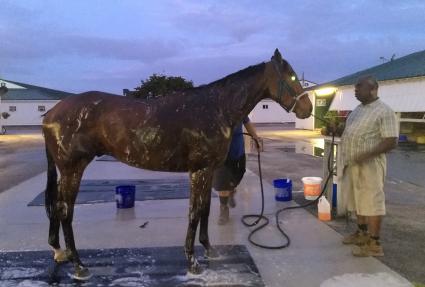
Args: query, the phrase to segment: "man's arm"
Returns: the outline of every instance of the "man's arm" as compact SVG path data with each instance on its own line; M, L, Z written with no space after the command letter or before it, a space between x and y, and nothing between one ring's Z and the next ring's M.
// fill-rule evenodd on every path
M254 127L250 121L245 123L244 122L244 126L249 134L254 138L258 140L259 138Z
M383 153L386 153L393 149L397 146L397 140L399 140L395 137L387 137L389 138L384 138L378 146L370 152L359 155L357 159L354 161L357 163L361 163L367 160L375 157Z
M245 123L244 122L244 126L249 134L256 140L255 149L256 147L257 151L260 150L261 152L261 147L258 149L257 143L261 146L261 145L260 138L258 136L254 127L250 121L249 121Z

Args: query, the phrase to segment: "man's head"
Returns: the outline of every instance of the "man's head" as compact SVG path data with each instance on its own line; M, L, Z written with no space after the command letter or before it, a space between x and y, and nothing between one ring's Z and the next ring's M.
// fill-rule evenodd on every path
M364 77L360 77L355 85L355 95L358 100L363 104L367 104L377 99L378 83L374 77L372 76L362 76Z

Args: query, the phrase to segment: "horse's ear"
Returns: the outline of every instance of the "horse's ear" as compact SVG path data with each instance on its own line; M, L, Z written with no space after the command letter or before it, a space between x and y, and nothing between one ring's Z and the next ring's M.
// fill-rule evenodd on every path
M278 49L276 47L276 49L272 58L273 59L277 61L279 63L283 62L282 61L282 57Z

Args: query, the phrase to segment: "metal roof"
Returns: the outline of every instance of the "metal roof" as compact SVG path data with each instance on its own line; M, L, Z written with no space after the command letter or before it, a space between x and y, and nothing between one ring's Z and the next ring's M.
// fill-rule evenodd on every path
M2 100L60 100L64 98L76 94L37 86L1 79L0 80L6 83L6 87L8 83L14 84L9 87L7 93L2 96ZM14 88L15 85L22 87L20 88Z
M379 81L385 81L390 80L411 78L425 76L425 50L413 53L400 58L389 61L383 64L372 67L334 80L306 89L309 90L314 90L321 87L328 86L335 86L335 87L355 84L359 77L369 75L374 76Z

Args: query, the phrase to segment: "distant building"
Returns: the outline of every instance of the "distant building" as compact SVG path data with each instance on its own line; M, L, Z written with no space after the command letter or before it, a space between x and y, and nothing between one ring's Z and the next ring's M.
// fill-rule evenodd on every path
M6 119L0 118L0 130L2 126L34 126L41 125L42 121L41 115L43 114L51 108L62 99L75 94L41 87L12 81L0 79L0 85L4 85L9 89L6 93L0 96L0 114L6 112L11 116Z
M134 98L136 97L134 95L135 91L131 91L128 89L123 89L123 96Z
M249 115L252 122L257 123L276 123L295 122L296 118L295 113L287 113L279 104L274 101L270 99L264 99L257 104ZM301 80L300 82L304 89L312 87L317 84L306 80Z
M425 135L425 50L396 59L393 59L385 63L351 74L326 83L315 86L309 89L309 95L314 105L314 113L318 116L324 116L328 110L344 112L353 110L359 103L354 95L354 85L359 77L368 75L372 75L378 80L379 86L378 96L395 111L399 119L401 133L410 135L414 142L414 137ZM309 119L296 121L296 128L313 129L320 128L323 124L321 121L310 117Z

